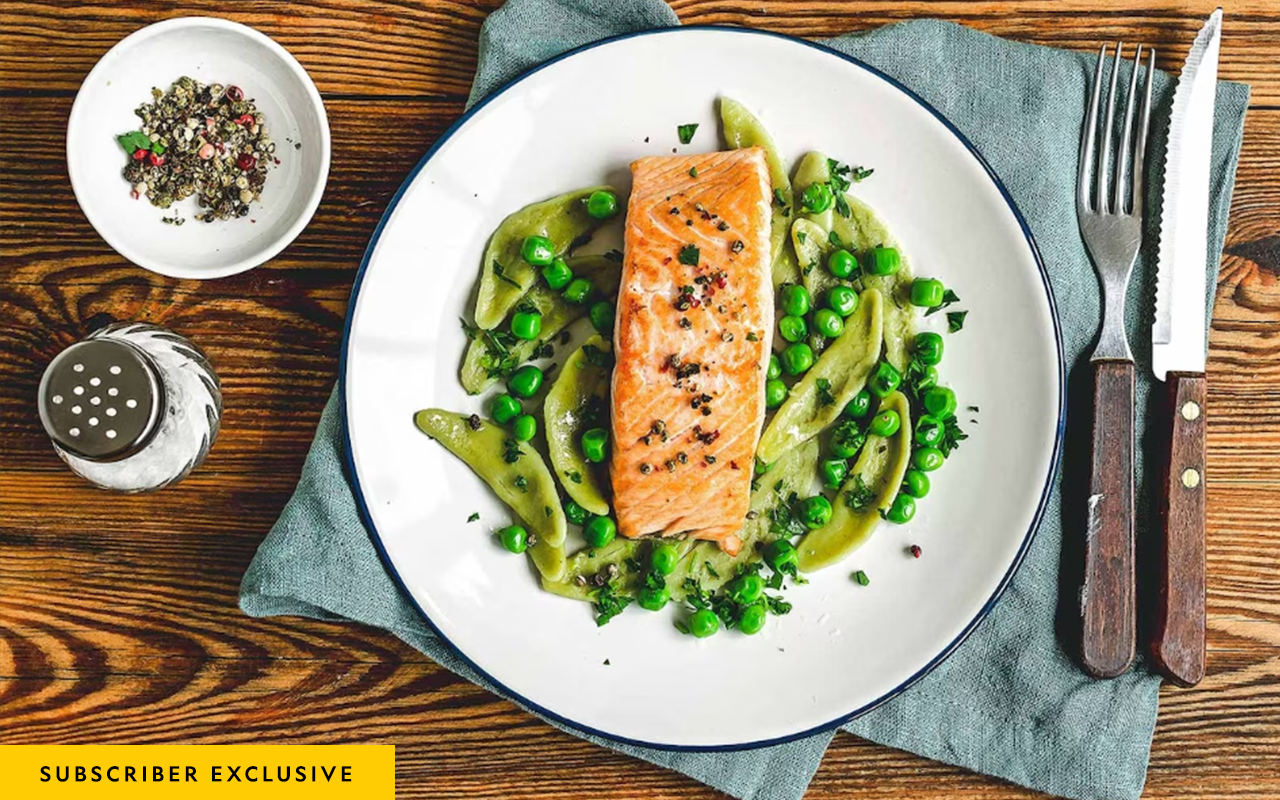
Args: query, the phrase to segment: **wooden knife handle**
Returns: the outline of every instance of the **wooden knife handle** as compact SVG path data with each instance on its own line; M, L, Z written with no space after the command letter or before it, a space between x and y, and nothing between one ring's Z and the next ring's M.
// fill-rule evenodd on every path
M1134 449L1135 367L1131 361L1095 361L1091 483L1086 516L1084 578L1081 594L1082 633L1081 662L1088 674L1108 679L1126 673L1134 659L1136 644L1136 603L1134 557Z
M1160 478L1160 546L1161 556L1156 616L1149 650L1155 666L1171 681L1182 686L1193 686L1204 677L1206 656L1205 487L1205 416L1206 382L1203 373L1168 373L1167 381L1171 426L1169 445Z

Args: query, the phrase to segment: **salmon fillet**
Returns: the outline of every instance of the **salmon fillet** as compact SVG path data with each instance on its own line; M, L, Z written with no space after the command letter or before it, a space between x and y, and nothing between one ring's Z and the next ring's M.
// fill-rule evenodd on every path
M763 149L756 147L708 154L643 158L632 163L633 186L627 210L624 259L615 330L616 366L613 373L611 478L619 532L628 537L681 535L713 541L731 555L742 547L738 536L748 510L753 461L765 412L765 384L774 311L770 267L770 183Z

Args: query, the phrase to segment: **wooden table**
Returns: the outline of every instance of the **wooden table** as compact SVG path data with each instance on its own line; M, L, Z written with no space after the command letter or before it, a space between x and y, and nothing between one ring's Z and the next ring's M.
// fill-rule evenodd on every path
M373 228L409 168L463 109L474 67L479 27L496 0L477 4L448 0L158 3L148 11L131 2L6 2L0 14L0 677L0 742L382 742L395 743L401 796L711 797L717 794L691 780L582 742L455 677L385 633L355 625L247 618L236 609L240 576L292 490L336 369L341 329L352 279ZM223 15L256 26L288 47L311 73L326 101L333 133L333 165L325 200L310 227L272 263L240 276L205 283L164 279L127 264L96 235L75 203L65 171L64 130L75 91L92 65L114 42L147 23L178 14ZM1209 369L1209 676L1197 690L1164 690L1146 796L1174 798L1280 798L1280 172L1280 1L1222 0L1227 12L1221 76L1252 83L1253 93L1214 312ZM90 490L61 465L42 430L33 401L41 371L57 351L105 322L152 319L192 337L207 350L222 376L226 407L221 437L204 467L182 484L152 496L126 497ZM1010 38L1091 50L1101 38L1148 42L1159 49L1161 67L1176 70L1211 3L1175 0L997 0L992 2L687 0L673 4L685 23L738 23L813 38L920 16L946 17ZM840 734L811 786L810 798L1026 797L1032 792Z

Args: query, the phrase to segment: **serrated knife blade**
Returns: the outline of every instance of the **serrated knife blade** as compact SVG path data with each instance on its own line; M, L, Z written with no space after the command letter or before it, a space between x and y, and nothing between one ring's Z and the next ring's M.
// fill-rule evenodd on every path
M1155 310L1152 332L1154 374L1163 381L1169 371L1204 372L1207 346L1206 279L1210 166L1217 71L1221 37L1222 9L1215 10L1198 34L1180 74L1174 96L1165 163L1163 197L1160 225Z
M1223 11L1215 11L1198 34L1179 77L1172 107L1160 225L1156 304L1153 328L1153 371L1166 385L1167 447L1163 450L1159 474L1159 593L1155 601L1156 613L1148 650L1155 668L1177 685L1193 686L1205 676L1206 513L1205 474L1207 312L1206 303L1210 260L1215 268L1220 255L1208 253L1208 220L1212 134Z

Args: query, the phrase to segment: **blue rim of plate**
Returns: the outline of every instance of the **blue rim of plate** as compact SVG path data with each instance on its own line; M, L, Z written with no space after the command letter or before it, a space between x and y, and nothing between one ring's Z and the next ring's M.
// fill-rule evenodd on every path
M653 29L622 34L581 45L548 60L500 86L470 108L444 132L416 164L388 204L371 237L354 281L344 327L339 368L339 389L343 418L343 457L360 516L383 563L395 583L438 638L469 667L506 697L546 718L577 732L626 745L676 752L732 752L779 745L833 730L876 708L910 688L949 657L989 615L1025 559L1045 511L1059 467L1065 426L1065 360L1058 310L1043 259L1029 226L1004 185L977 148L944 116L920 96L890 76L856 58L815 42L757 29L715 25L692 25ZM995 185L1019 225L1038 268L1048 302L1057 352L1058 410L1054 446L1045 483L1033 520L1011 565L981 610L947 646L909 678L877 699L828 722L793 734L754 742L717 745L674 745L633 739L604 731L563 716L510 689L471 659L442 632L409 591L386 550L372 520L357 474L347 418L346 381L352 322L363 279L382 232L403 195L432 157L460 128L484 107L541 70L590 50L616 42L647 36L709 30L745 35L760 35L802 44L849 62L893 86L936 118L971 153Z

